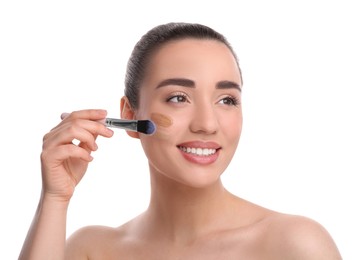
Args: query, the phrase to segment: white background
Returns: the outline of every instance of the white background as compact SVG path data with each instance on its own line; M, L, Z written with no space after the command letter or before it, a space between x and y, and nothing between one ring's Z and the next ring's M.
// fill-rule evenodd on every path
M123 81L126 62L135 43L148 29L161 23L176 21L204 23L225 34L234 47L239 57L244 79L243 96L244 126L240 145L234 160L223 176L225 186L239 196L271 209L312 218L324 225L333 237L345 259L363 259L362 245L363 221L362 205L363 143L362 133L363 93L362 9L356 1L180 1L59 1L0 1L0 91L1 135L0 191L1 207L0 236L1 242L0 259L16 259L36 208L41 186L39 155L41 151L43 135L58 123L60 113L87 108L105 108L112 117L119 117L119 100L123 94ZM117 131L112 139L99 138L99 148L85 178L78 187L70 206L68 217L68 235L83 226L91 224L117 226L143 211L148 204L149 192L147 164L138 141L130 138L122 131Z

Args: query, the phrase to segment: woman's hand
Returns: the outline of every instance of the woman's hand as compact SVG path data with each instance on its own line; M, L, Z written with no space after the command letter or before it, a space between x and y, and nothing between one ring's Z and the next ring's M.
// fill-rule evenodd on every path
M82 110L73 112L70 114L62 114L62 122L45 135L43 139L43 149L41 155L42 174L43 186L43 196L47 196L51 198L63 201L69 201L73 194L75 188L85 174L89 162L94 160L90 153L97 150L96 138L100 135L108 138L113 135L113 131L109 129L98 121L105 118L108 113L104 110ZM73 143L76 139L79 143Z

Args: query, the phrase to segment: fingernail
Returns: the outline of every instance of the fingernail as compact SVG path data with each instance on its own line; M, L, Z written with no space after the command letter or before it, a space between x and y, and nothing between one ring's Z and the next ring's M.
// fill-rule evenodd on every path
M65 112L61 114L61 118L62 120L66 118L66 117L70 115L70 113L67 113Z

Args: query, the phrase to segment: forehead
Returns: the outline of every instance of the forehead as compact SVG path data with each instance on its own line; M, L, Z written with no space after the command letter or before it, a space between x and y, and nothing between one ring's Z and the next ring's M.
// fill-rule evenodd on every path
M174 40L164 44L154 52L150 58L146 71L145 80L148 81L156 77L185 77L193 79L198 75L211 77L215 76L240 82L240 76L237 62L232 52L224 43L211 39L188 39Z

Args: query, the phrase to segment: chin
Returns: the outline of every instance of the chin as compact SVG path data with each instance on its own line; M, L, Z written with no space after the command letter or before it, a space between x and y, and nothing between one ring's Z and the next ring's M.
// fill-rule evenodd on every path
M190 188L199 189L209 188L214 186L215 185L220 184L221 180L220 178L220 174L214 173L211 171L205 171L201 172L195 171L191 173L186 174L185 172L182 176L168 176L174 181L179 184Z

